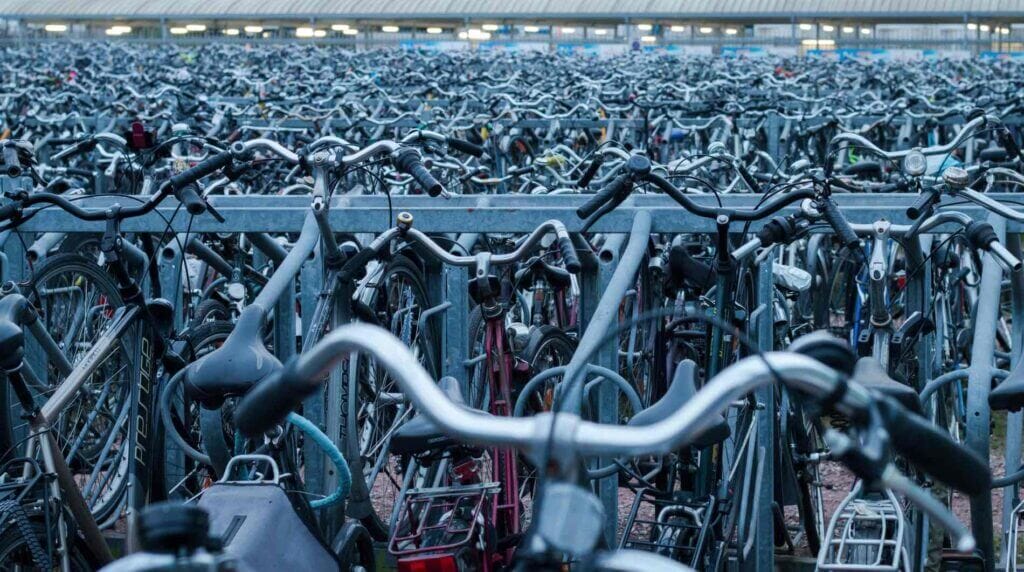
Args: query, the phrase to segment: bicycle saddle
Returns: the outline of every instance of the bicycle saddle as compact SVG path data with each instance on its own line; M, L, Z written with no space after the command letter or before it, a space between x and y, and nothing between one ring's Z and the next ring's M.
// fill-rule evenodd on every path
M205 407L213 409L220 407L225 398L243 395L257 384L282 368L281 362L265 348L262 337L264 315L259 307L249 306L242 311L234 329L220 347L187 367L183 382L189 396Z
M652 405L637 414L628 422L628 426L648 426L667 417L682 407L696 392L695 380L696 372L696 364L691 360L683 360L677 366L672 382L664 396ZM694 447L703 448L716 444L725 440L730 434L730 430L724 416L719 415L717 421L700 435L693 443Z
M712 267L694 258L690 254L684 245L673 245L669 251L668 262L668 282L672 287L677 288L687 285L697 288L707 288L715 284L717 277L717 271Z
M416 454L434 450L438 450L457 445L457 441L447 436L430 420L425 415L417 414L414 418L401 426L393 433L390 445L392 453L399 454ZM438 385L451 401L462 407L467 407L458 382L455 378L448 376L439 380Z
M992 410L1006 410L1016 412L1024 407L1024 367L1023 362L1013 369L1008 377L1003 380L997 387L990 392L989 397L989 403Z
M542 278L555 288L567 288L571 283L571 275L567 270L547 263L540 256L535 256L526 261L523 267L515 273L515 283L531 283L538 277Z
M911 387L892 379L878 360L873 357L862 357L856 363L853 374L853 379L862 385L895 399L907 409L922 416L923 414L918 393Z

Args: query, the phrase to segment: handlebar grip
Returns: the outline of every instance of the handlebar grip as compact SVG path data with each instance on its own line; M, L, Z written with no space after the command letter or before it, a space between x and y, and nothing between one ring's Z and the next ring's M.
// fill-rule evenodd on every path
M18 213L20 209L20 205L15 202L10 202L0 207L0 221L6 221L12 219Z
M588 218L606 203L612 199L629 180L630 174L621 174L614 179L602 189L595 193L591 199L577 209L576 213L579 218L584 219Z
M987 251L1000 260L1012 271L1019 271L1023 264L999 242L998 236L993 228L989 223L982 221L972 221L965 229L965 233L974 248Z
M2 148L2 157L6 175L13 178L20 177L23 172L17 150L13 145L8 145L3 147Z
M581 263L576 253L575 246L569 236L558 236L558 243L561 253L564 265L569 272L575 274L579 273L582 268Z
M416 182L420 186L432 197L436 197L444 191L443 187L422 164L419 153L415 149L409 148L405 148L397 152L393 159L393 164L398 171L410 175Z
M202 214L207 211L207 205L199 193L198 187L196 183L191 183L179 188L175 189L174 193L176 198L185 206L187 212L194 216Z
M339 280L346 282L356 278L361 277L366 265L377 257L378 253L373 248L367 247L360 250L353 256L348 259L339 271Z
M827 197L819 201L823 217L833 229L843 245L852 251L859 252L861 243L859 238L843 215L838 207L831 199Z
M921 416L909 412L893 399L888 397L878 401L880 412L888 430L893 448L913 464L936 479L969 495L988 493L992 478L988 465L975 453L952 440L948 433Z
M198 163L192 167L176 175L172 176L169 180L173 189L177 190L195 182L231 164L233 160L233 156L230 151L224 151L206 159Z
M89 138L83 141L79 141L70 146L59 151L51 156L51 161L60 161L84 153L88 152L95 148L98 142L94 139Z
M281 423L289 413L298 407L304 399L313 393L317 386L305 384L294 373L295 358L291 359L281 371L272 375L257 385L243 397L234 411L234 421L237 428L245 435L251 438L260 436Z
M933 204L938 202L939 197L937 193L928 191L921 194L913 205L907 208L907 216L912 220L916 220L927 212Z
M471 142L461 139L453 137L449 137L447 141L449 146L461 152L478 158L482 156L485 152L484 148Z
M416 162L410 169L409 173L419 186L423 188L430 197L437 197L444 191L443 187L422 163Z
M1021 157L1021 150L1016 141L1013 134L1006 128L998 130L998 138L1001 146L1006 150L1012 161Z
M577 182L577 187L582 188L586 188L592 180L604 162L604 155L599 155L591 161L583 174Z

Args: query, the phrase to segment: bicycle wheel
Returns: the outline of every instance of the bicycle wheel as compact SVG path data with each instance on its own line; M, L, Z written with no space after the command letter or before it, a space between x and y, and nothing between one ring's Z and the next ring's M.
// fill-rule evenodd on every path
M531 375L535 376L548 369L568 364L572 357L576 344L566 333L552 326L543 326L533 331L523 353L523 359L529 363ZM524 530L530 521L532 505L537 482L535 469L521 454L518 459L519 491L519 498L523 505L521 526ZM523 414L527 416L552 410L556 387L563 377L555 375L536 387L526 399L527 406Z
M184 453L176 441L166 431L164 436L165 464L161 486L170 498L189 499L211 484L215 477L210 467L204 465ZM230 334L235 326L231 322L213 321L204 323L183 335L187 351L182 357L191 364L219 347ZM186 393L176 388L177 395L171 397L171 424L188 445L198 451L204 451L199 419L199 404L189 399Z
M350 360L347 373L355 376L355 395L343 390L340 405L340 438L348 459L358 450L358 458L349 461L360 468L373 509L362 521L373 537L380 540L388 538L391 514L402 488L407 461L389 453L388 442L393 431L411 417L411 408L393 396L401 393L394 380L373 362L360 356L354 363ZM357 294L363 305L372 315L364 318L375 320L401 339L410 347L421 364L435 377L438 370L435 327L430 323L419 331L419 314L430 306L422 273L416 263L402 255L396 255L377 275L366 282ZM353 414L355 431L349 431L350 401L354 397Z
M13 523L0 530L0 572L47 570L61 570L60 554L46 554L46 541L47 531L44 523L37 520L23 521L24 526ZM84 552L73 540L77 537L73 534L69 534L65 540L69 543L71 570L86 572L94 570L98 567L89 561Z
M128 435L132 380L139 374L141 326L137 323L119 336L112 349L54 421L52 428L66 460L80 485L93 513L101 523L115 518L127 486L129 444L133 437ZM47 260L37 268L34 277L26 286L26 297L38 309L43 326L73 365L92 348L123 302L116 284L105 271L86 257L78 254L60 254ZM65 377L54 363L47 363L42 381L45 387L37 388L40 399L47 399L63 382Z
M820 551L821 539L824 533L824 506L823 483L817 456L827 451L823 438L823 428L820 418L812 417L797 404L790 402L790 408L786 427L788 448L795 476L797 508L801 526L811 555L816 555Z

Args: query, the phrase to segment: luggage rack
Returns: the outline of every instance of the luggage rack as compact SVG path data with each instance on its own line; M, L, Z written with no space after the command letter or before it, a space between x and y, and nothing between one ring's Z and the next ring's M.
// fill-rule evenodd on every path
M712 496L681 501L677 499L663 498L651 489L641 489L635 497L618 548L639 550L656 553L699 568L697 560L704 551L708 528L716 506L716 499Z
M394 534L388 545L389 553L399 558L436 551L448 552L471 543L485 541L487 531L479 531L483 510L491 511L501 484L493 482L453 487L424 488L411 490L405 496Z
M819 555L817 566L819 570L841 571L846 570L897 571L904 569L907 559L905 553L905 519L901 505L892 491L876 492L865 492L861 481L837 508L830 522L824 538L825 545Z

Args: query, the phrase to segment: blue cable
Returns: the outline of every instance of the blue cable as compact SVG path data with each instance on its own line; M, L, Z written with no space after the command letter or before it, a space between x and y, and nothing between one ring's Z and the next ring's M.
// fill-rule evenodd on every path
M351 473L348 465L343 455L337 446L332 442L328 436L307 419L293 412L287 416L287 421L311 438L327 455L338 469L338 486L336 491L327 497L311 501L310 506L316 509L330 506L338 503L347 498L351 488Z

